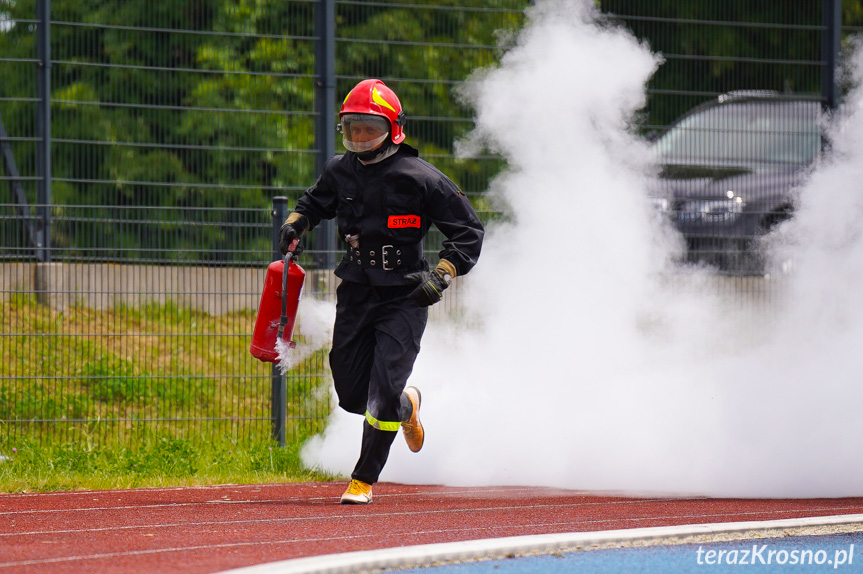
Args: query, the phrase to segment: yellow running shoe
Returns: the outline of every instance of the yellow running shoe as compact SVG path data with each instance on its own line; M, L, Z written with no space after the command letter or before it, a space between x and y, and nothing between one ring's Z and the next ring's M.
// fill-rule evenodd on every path
M341 504L370 504L372 501L372 485L366 483L355 479L353 479L350 483L347 489L341 497Z
M419 416L419 412L421 404L421 396L420 391L415 387L411 386L406 388L404 392L410 400L413 407L410 418L401 424L406 442L412 452L419 452L423 446L424 442L424 431Z

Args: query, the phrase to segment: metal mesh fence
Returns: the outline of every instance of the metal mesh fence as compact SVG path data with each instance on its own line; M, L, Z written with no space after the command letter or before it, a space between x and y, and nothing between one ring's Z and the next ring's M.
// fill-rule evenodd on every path
M128 440L143 433L159 433L196 438L218 436L233 440L264 439L270 435L271 368L250 358L247 346L271 245L272 219L268 211L249 209L130 207L103 208L68 205L52 208L52 220L58 229L86 240L87 246L57 249L55 261L1 263L5 294L0 304L2 379L0 390L0 418L9 441L22 433L53 440ZM313 430L325 414L328 403L307 404L324 371L322 356L315 356L288 377L293 399L289 403L293 435ZM208 234L233 233L238 243L266 245L260 252L204 251L197 248ZM180 239L187 245L176 265L165 264ZM147 242L123 242L123 237L147 237ZM245 258L253 264L237 264Z
M287 196L290 205L315 178L322 151L315 124L325 123L334 134L337 107L321 111L316 100L326 28L320 21L326 4L334 8L335 94L343 94L364 76L383 76L411 106L411 137L420 152L456 178L487 219L482 193L502 163L492 156L469 162L453 159L452 141L472 127L470 111L455 103L453 91L475 67L493 63L500 54L494 31L521 25L525 3L513 1L445 8L432 3L260 1L250 3L192 2L166 4L52 0L41 0L0 4L0 115L4 160L0 173L0 285L0 382L0 442L25 435L52 441L90 440L134 443L144 433L160 433L197 439L267 440L273 432L273 370L249 356L248 346L267 263L273 259L273 196ZM326 348L299 363L286 377L287 438L299 439L320 429L328 411ZM305 297L331 299L329 272L308 276ZM309 240L306 269L325 268L314 232ZM39 162L49 149L50 166Z
M498 216L483 194L504 163L493 155L461 160L453 154L453 142L473 128L472 113L458 98L458 88L473 70L499 61L508 37L523 25L528 0L476 0L443 6L432 0L397 1L261 0L243 3L190 0L169 3L52 0L0 1L0 385L0 443L24 434L58 442L78 439L132 441L143 432L263 441L272 435L272 370L249 356L248 345L267 262L273 259L272 197L287 196L289 206L315 178L334 134L339 99L322 108L322 92L341 98L361 78L380 77L397 92L407 108L412 145L462 187L485 221ZM675 131L727 134L753 127L688 127L675 122L700 105L736 91L735 102L807 105L803 116L767 114L767 118L810 117L812 106L831 103L833 51L830 7L843 6L834 0L756 5L735 0L705 2L601 0L612 25L626 26L666 60L648 86L649 104L641 113L640 131L658 141ZM691 247L700 240L707 255L728 262L727 272L745 272L750 279L729 281L729 289L765 295L756 269L720 229L735 216L736 198L692 198L685 191L656 198L685 234L685 225L708 224L688 237ZM288 437L301 438L320 429L328 410L326 348L299 364L286 378ZM307 284L306 297L331 299L332 228L312 231L303 265L316 274ZM813 132L807 127L770 128L806 145ZM759 205L752 213L781 219L788 204ZM845 6L844 33L854 33L862 11ZM746 244L761 228L757 226L729 236ZM785 187L789 180L773 173L772 187ZM672 183L686 179L672 167L666 174ZM711 166L710 177L734 166ZM698 149L689 144L686 166ZM320 66L330 56L334 69Z
M824 2L816 1L788 4L780 2L758 7L741 2L718 0L692 3L678 2L640 2L629 0L603 0L603 9L649 44L651 50L661 54L664 62L650 82L648 93L650 100L643 126L645 130L662 130L690 109L726 93L744 90L770 90L780 93L801 95L820 100L822 75L828 63L822 56L822 43L825 32Z

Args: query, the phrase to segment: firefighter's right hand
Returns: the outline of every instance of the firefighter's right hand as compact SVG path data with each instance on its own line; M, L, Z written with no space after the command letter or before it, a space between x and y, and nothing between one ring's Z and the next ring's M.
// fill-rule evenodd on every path
M286 255L290 249L292 242L299 237L296 229L292 224L286 223L280 228L279 249L283 255Z
M302 235L308 227L308 219L304 216L295 212L288 217L286 221L281 227L279 233L279 249L282 254L287 254L291 247L291 243ZM293 251L298 255L301 253L302 249L298 243Z

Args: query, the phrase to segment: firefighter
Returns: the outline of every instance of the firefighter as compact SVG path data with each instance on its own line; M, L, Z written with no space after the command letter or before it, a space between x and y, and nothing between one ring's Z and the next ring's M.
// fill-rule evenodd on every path
M459 188L438 169L418 157L417 150L405 143L405 115L397 95L379 79L362 80L348 93L340 109L340 126L346 153L329 158L316 182L303 194L280 230L280 250L286 254L291 242L326 219L337 218L339 235L345 240L346 252L334 273L341 281L337 288L337 305L330 361L339 406L349 412L364 416L361 452L341 504L369 504L372 500L372 485L376 483L400 427L410 450L417 453L424 444L424 430L420 421L421 393L416 387L406 385L416 359L428 316L428 307L440 301L453 279L466 273L478 262L484 231L475 211ZM438 264L431 270L423 254L423 238L433 223L444 235Z

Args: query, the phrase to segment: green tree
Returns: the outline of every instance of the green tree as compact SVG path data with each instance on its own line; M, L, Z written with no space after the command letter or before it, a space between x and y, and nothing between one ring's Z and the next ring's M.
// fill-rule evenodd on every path
M55 247L86 249L103 256L157 259L235 258L244 250L270 251L266 232L249 238L244 210L266 210L274 194L295 197L315 180L315 62L314 3L279 0L187 0L153 3L142 0L52 0L52 142L54 223L51 240ZM523 20L521 0L492 0L461 9L443 9L434 2L423 5L337 4L337 94L344 94L361 77L383 77L396 89L408 108L411 142L471 192L479 194L500 167L500 161L459 162L452 159L452 142L472 127L471 112L457 102L454 89L473 69L493 64L499 56L497 30L516 30ZM0 0L0 99L0 115L16 139L15 154L26 176L35 177L36 49L35 0ZM35 202L35 182L30 178L27 192L31 202ZM335 119L336 109L322 112Z
M650 83L651 96L646 112L646 129L665 126L687 110L715 95L732 91L756 89L819 96L821 79L823 7L822 0L784 0L773 2L733 2L726 0L702 0L698 2L683 2L679 0L600 0L599 6L649 44L652 50L665 56L666 60ZM859 0L843 0L843 26L859 26L863 20L863 3Z

